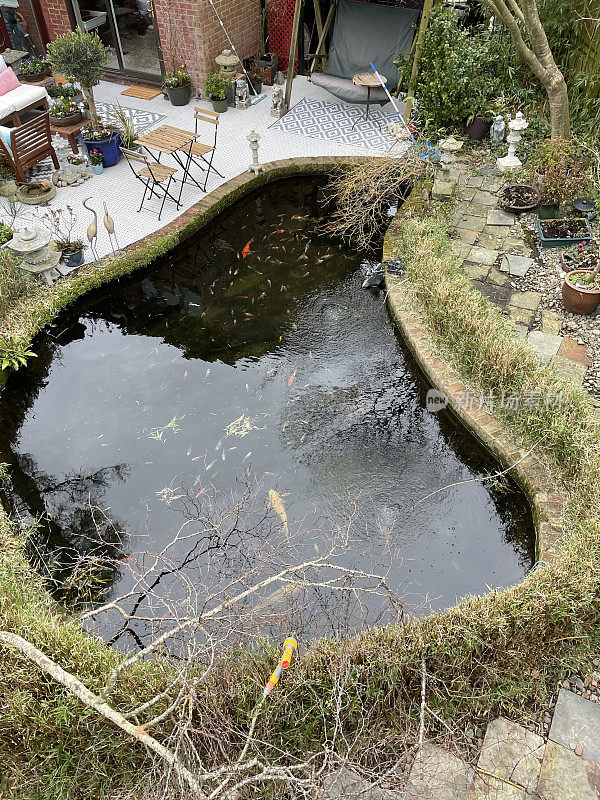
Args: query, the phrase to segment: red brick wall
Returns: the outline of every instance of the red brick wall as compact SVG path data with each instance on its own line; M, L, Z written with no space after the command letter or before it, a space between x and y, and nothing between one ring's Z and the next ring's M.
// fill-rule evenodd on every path
M42 9L50 37L51 39L72 29L67 9L66 0L41 0Z
M195 94L201 94L205 76L216 69L214 58L224 49L229 47L226 36L220 26L213 10L206 0L155 0L155 11L158 22L159 34L164 57L165 69L169 70L171 66L170 52L185 65L190 73ZM260 0L214 0L216 7L241 58L251 56L260 50L260 29L261 19ZM71 29L66 3L70 0L41 0L51 39Z
M217 68L214 59L222 50L230 46L213 10L206 0L201 3L196 0L181 0L176 4L171 0L154 0L166 70L170 69L169 51L173 50L189 70L195 92L202 95L203 79ZM214 0L218 12L241 58L251 56L260 50L260 0Z

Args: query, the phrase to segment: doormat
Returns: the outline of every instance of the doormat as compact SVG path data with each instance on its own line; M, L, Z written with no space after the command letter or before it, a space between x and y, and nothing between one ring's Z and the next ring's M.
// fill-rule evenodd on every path
M304 98L284 116L269 127L273 129L314 138L329 140L353 146L387 152L397 141L386 132L386 123L398 120L396 113L389 114L378 110L370 109L369 119L365 121L365 107Z
M162 94L162 90L154 88L137 85L134 85L122 91L121 94L142 99L150 100Z

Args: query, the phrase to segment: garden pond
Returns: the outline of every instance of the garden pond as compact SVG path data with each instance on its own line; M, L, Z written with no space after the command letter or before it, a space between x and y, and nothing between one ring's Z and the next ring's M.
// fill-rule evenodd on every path
M417 612L449 606L459 597L518 582L533 564L535 531L526 497L512 480L476 481L498 470L496 461L446 410L433 415L425 407L427 385L397 337L386 312L383 293L361 289L363 255L327 235L322 180L296 179L274 183L242 200L152 267L107 285L60 315L33 344L38 357L10 379L0 401L0 461L9 464L11 479L4 499L23 517L41 521L29 544L30 557L65 602L106 601L132 588L127 563L146 563L182 529L190 533L202 515L197 508L207 495L223 511L223 498L251 494L256 508L269 510L269 493L275 491L284 504L291 535L301 527L326 541L332 521L352 516L353 566L369 568L372 558L382 565L395 554L388 580ZM235 572L252 544L238 534L212 546L224 558L218 567L212 554L210 577ZM209 552L184 539L175 548L170 571L205 567ZM106 552L112 557L98 572L82 567L81 556ZM316 628L322 633L336 633L335 624L325 616ZM271 514L263 523L276 530L280 519Z

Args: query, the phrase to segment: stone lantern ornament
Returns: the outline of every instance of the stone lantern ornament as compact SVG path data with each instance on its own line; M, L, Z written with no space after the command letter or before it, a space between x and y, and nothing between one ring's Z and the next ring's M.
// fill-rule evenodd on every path
M451 137L441 140L439 144L440 154L440 160L442 167L441 175L436 178L432 191L433 197L437 199L447 198L452 196L456 183L456 179L451 176L451 166L456 162L456 153L463 147L464 142Z
M262 171L263 167L259 164L258 155L259 143L261 136L254 130L246 137L249 142L252 153L252 162L249 167L249 171L253 172L257 174Z
M52 285L52 280L50 274L53 269L57 267L61 257L61 252L53 251L48 248L51 238L50 232L40 227L26 227L16 234L5 246L21 257L20 267L31 273L41 275L48 285Z
M239 63L239 58L232 50L224 49L220 55L214 59L219 68L219 74L223 77L227 84L226 98L228 107L236 107L236 86L235 81L237 70Z
M239 58L230 49L224 49L220 55L215 58L215 62L218 64L220 74L231 83L235 77L237 65L239 64Z
M528 123L521 112L518 111L514 119L510 119L508 123L509 133L507 137L507 141L509 145L508 152L505 157L497 159L497 167L503 171L520 168L524 165L516 155L516 149L518 144L522 138L524 132L528 127Z

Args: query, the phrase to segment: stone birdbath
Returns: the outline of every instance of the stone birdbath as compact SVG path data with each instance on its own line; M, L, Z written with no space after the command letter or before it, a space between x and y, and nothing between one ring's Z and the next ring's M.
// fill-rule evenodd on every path
M50 250L48 246L51 240L51 233L42 227L25 227L19 232L7 243L6 247L22 258L19 267L35 275L41 275L47 285L52 285L51 272L59 263L61 256L60 252Z

